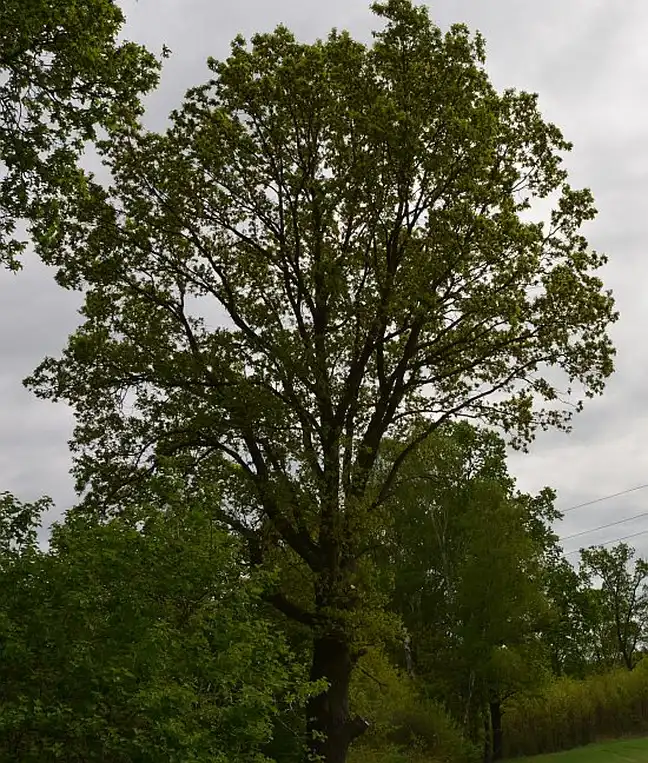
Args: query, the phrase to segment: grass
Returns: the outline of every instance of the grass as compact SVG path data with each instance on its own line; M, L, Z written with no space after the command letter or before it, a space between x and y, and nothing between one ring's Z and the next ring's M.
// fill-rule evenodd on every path
M517 761L527 763L648 763L648 738L641 739L630 739L613 741L589 745L571 750L550 754L514 759ZM516 763L512 760L507 763Z

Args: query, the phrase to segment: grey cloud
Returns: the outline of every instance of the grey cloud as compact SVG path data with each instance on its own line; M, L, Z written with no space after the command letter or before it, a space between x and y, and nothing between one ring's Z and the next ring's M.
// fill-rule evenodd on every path
M4 367L10 366L12 375L21 369L26 376L33 368L33 359L38 354L58 353L66 337L78 324L79 318L77 311L81 301L80 295L61 290L53 281L54 271L42 265L32 257L25 260L23 270L16 275L0 270L0 292L2 296L2 312L4 320L0 332L0 353Z
M72 484L68 474L70 463L67 444L72 428L72 417L67 407L36 399L21 383L46 354L58 355L68 335L78 323L77 307L80 301L79 295L64 292L53 281L53 273L34 259L27 257L23 271L15 276L0 270L0 293L2 297L0 339L0 391L2 402L0 410L0 490L10 490L26 501L48 493L61 508L73 502Z

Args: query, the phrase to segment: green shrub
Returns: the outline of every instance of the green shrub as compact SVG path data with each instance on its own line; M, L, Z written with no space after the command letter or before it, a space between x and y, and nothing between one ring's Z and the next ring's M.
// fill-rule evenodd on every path
M459 727L440 704L422 698L414 681L392 666L382 651L376 649L369 652L360 662L353 679L351 696L353 709L368 719L372 723L366 734L355 743L349 755L349 763L471 763L480 759L479 752L465 737Z
M519 696L507 703L503 720L505 756L510 757L546 753L581 746L598 740L648 732L648 660L644 660L631 672L621 669L580 680L565 678L556 681L540 694L529 696Z
M265 579L256 573L243 579L238 546L224 533L213 527L201 506L169 506L163 511L149 510L145 525L139 529L124 518L97 525L74 515L53 531L51 549L45 553L36 546L35 533L22 528L34 519L13 498L0 496L0 763L71 763L126 762L258 763L283 705L302 708L308 686L305 667L295 662L281 634L263 616L260 595Z
M416 706L395 710L393 716L393 728L389 735L389 739L403 748L422 752L429 758L450 763L472 763L480 760L480 754L476 747L466 738L461 729L440 704L429 700L419 700Z
M434 760L430 760L430 756L421 751L417 752L386 743L381 746L363 744L352 749L348 757L348 763L438 763Z

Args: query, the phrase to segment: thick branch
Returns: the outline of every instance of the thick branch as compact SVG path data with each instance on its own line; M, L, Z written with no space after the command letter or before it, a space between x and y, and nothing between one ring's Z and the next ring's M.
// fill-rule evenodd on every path
M315 627L318 621L317 617L290 600L282 593L278 592L268 593L263 595L264 600L271 604L278 610L291 619L295 621L311 627Z

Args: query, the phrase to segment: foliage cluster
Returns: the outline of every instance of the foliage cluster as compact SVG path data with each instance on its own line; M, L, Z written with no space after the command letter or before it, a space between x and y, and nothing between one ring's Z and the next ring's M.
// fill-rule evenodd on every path
M401 761L446 761L456 763L471 763L480 759L480 753L477 747L468 740L460 726L450 715L440 702L427 699L422 695L420 684L412 679L405 671L395 666L393 661L383 650L373 649L361 658L356 669L351 687L351 701L355 710L371 720L371 727L352 749L349 758L350 763L363 763L367 761L383 761L387 763Z
M539 754L574 748L607 738L612 739L628 735L648 734L648 661L642 660L633 672L620 668L600 674L595 674L585 679L560 678L538 693L511 699L506 705L504 745L507 757Z
M164 512L149 507L140 521L113 519L102 525L72 515L53 530L50 550L42 552L35 543L35 521L42 504L22 505L6 494L1 503L0 530L13 541L0 557L0 761L46 762L55 760L160 763L181 760L230 763L256 763L271 736L273 721L284 702L300 705L308 689L304 666L294 660L282 636L260 614L259 595L268 583L255 574L243 577L238 545L210 520L204 506L187 506L180 496L170 499ZM28 535L15 534L20 523Z
M19 223L24 222L35 240L42 238L53 223L64 215L66 193L84 176L77 164L86 146L104 131L118 124L132 124L143 111L139 98L157 83L159 62L140 45L118 40L124 17L119 5L111 0L4 0L0 6L0 262L15 269L20 267L19 254L24 251L26 240L18 235Z

